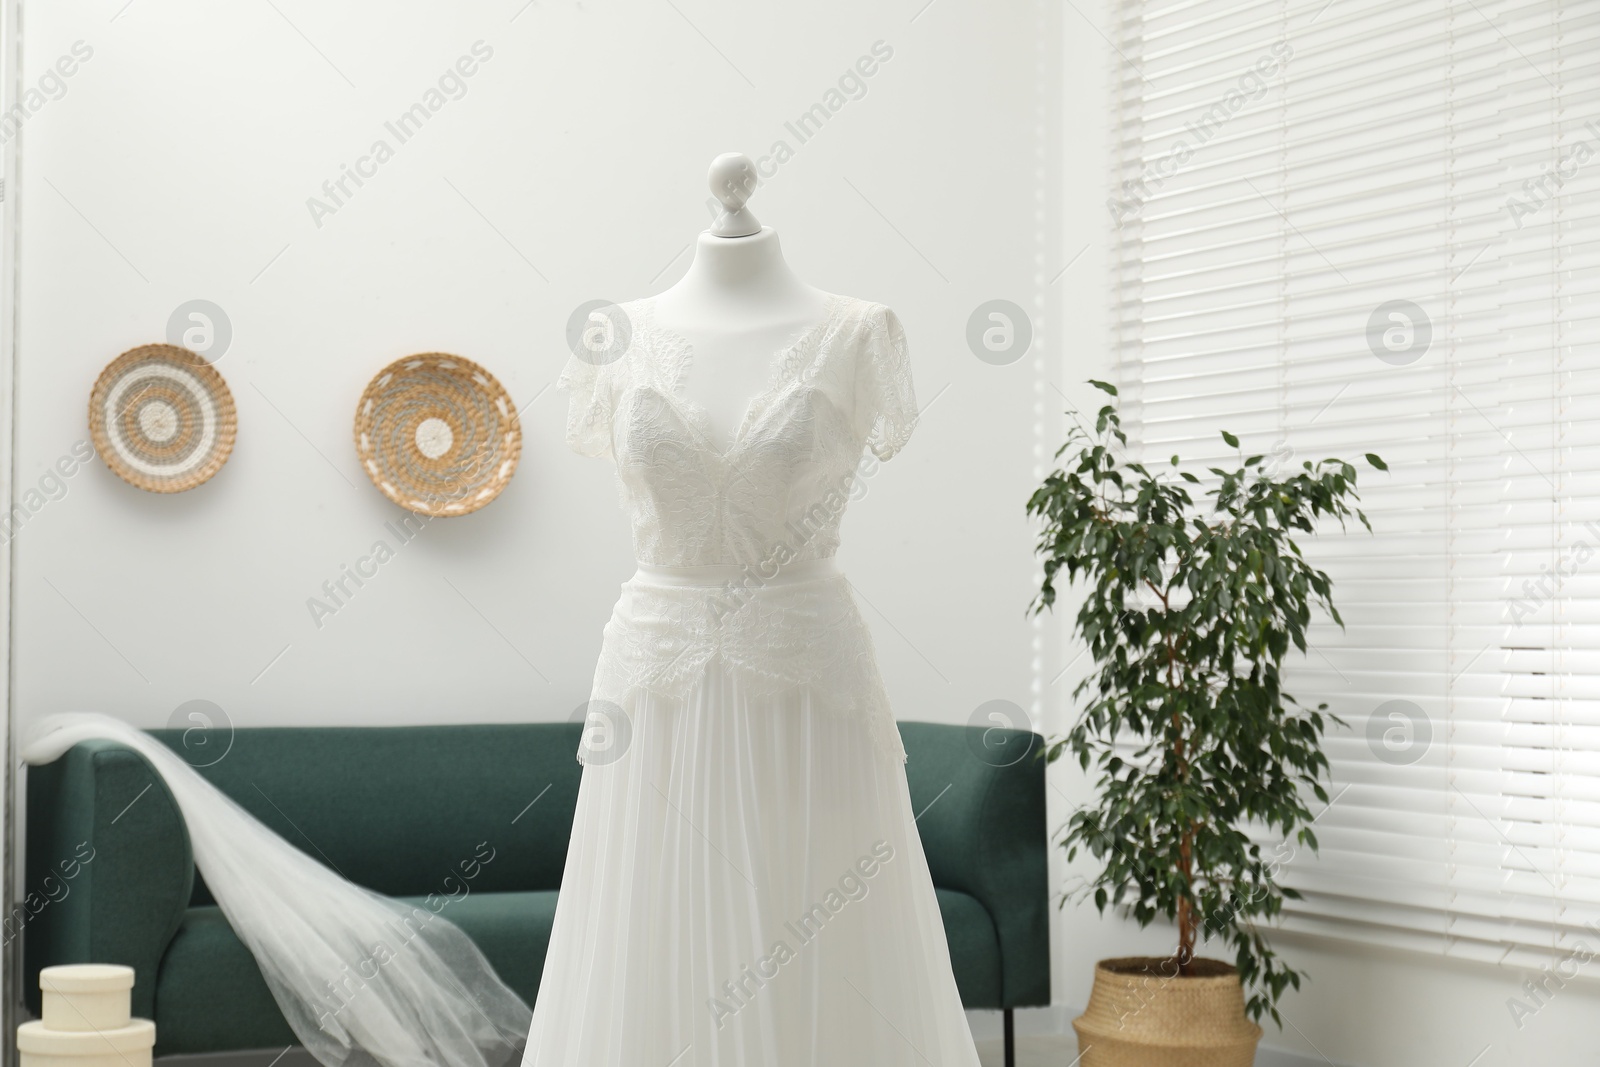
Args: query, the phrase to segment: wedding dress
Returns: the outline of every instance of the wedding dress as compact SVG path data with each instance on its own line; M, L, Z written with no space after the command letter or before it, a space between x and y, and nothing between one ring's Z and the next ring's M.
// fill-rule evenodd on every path
M605 630L578 757L584 768L554 925L522 1063L529 1067L978 1067L901 763L906 758L850 583L833 563L844 508L908 439L917 416L904 334L895 314L880 304L830 295L822 320L771 356L768 387L751 401L728 447L713 447L707 415L681 388L694 353L687 341L656 323L650 299L619 304L633 333L622 355L606 364L572 356L559 382L569 393L567 442L581 454L613 459L622 503L631 518L638 572L626 582Z

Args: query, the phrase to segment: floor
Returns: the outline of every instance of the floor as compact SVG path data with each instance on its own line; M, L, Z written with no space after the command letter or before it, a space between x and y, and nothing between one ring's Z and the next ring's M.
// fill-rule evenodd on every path
M207 1056L174 1056L155 1061L165 1067L320 1067L316 1060L297 1047L286 1050L271 1050ZM1077 1062L1078 1052L1075 1035L1018 1035L1016 1067L1072 1067ZM1255 1067L1327 1067L1324 1063L1262 1048L1257 1054ZM998 1039L976 1041L982 1067L1003 1067L1003 1042Z
M211 1056L181 1056L165 1057L155 1062L166 1067L320 1067L319 1063L296 1046L291 1050L272 1050L265 1052L248 1052ZM1075 1063L1078 1052L1075 1037L1027 1035L1018 1037L1016 1067L1070 1067ZM983 1067L1003 1067L1003 1044L999 1039L976 1042Z
M1069 1067L1076 1062L1078 1052L1076 1036L1052 1036L1028 1035L1017 1037L1016 1067ZM1004 1061L1002 1040L976 1042L983 1067L1002 1067Z
M1066 1036L1025 1035L1017 1038L1016 1067L1072 1067L1077 1062L1078 1052L1076 1037L1070 1034ZM1255 1058L1255 1067L1327 1067L1327 1061L1314 1060L1269 1048L1259 1048ZM1002 1067L1004 1062L1002 1042L998 1040L976 1041L983 1067Z

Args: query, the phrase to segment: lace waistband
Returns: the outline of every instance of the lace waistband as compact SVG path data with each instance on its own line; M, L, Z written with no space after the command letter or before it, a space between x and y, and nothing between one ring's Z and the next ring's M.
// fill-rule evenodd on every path
M832 556L817 559L796 561L775 568L737 564L688 566L667 566L639 563L633 581L659 586L720 588L730 583L744 583L753 586L775 586L843 575Z

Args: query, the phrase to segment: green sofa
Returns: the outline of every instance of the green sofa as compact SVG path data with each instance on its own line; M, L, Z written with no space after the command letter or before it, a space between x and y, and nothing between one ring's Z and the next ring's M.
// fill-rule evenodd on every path
M244 728L211 743L230 745L225 757L198 769L207 779L283 837L361 885L421 904L429 893L455 893L447 915L477 942L502 978L531 1005L536 999L579 788L579 723L386 727ZM135 969L134 1014L157 1022L157 1055L285 1047L296 1042L248 951L236 937L194 868L187 834L172 796L143 757L118 743L89 740L53 763L27 768L27 899L8 923L8 934L23 933L27 1005L38 1013L38 971L45 965L86 961L126 963ZM1049 1004L1047 842L1043 761L1028 757L1001 768L979 757L974 727L902 722L910 790L942 913L957 982L966 1007L1005 1010L1009 1047L1011 1008ZM482 842L494 849L462 897L454 884ZM154 730L151 735L181 752L181 730ZM1004 747L1036 749L1038 736L1019 732Z

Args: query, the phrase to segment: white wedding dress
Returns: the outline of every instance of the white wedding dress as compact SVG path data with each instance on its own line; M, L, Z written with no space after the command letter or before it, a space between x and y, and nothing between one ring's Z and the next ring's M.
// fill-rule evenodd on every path
M625 353L603 366L573 356L560 381L570 393L567 440L581 454L612 458L639 562L606 626L579 760L585 764L552 934L523 1062L530 1067L977 1067L978 1060L951 969L940 913L911 807L900 740L848 579L832 565L844 506L907 440L917 416L904 336L898 318L883 305L832 295L822 320L772 357L768 388L754 399L727 449L712 447L705 413L686 399L680 386L693 356L689 343L656 324L649 299L619 305L633 328Z

